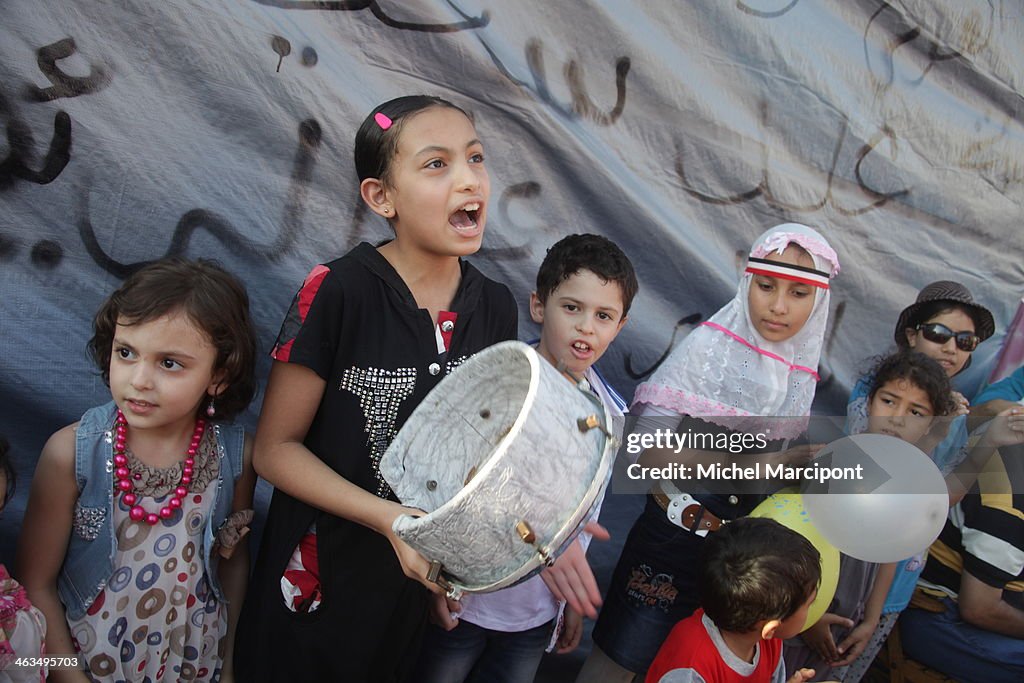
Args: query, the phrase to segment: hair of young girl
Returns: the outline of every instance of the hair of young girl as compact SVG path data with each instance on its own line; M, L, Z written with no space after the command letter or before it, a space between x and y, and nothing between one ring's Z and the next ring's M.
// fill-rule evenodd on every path
M924 391L932 405L933 413L938 416L951 415L956 409L956 403L953 398L951 385L947 374L938 362L924 354L910 349L904 349L888 355L876 358L870 374L872 379L868 395L870 401L879 389L892 381L906 381Z
M94 317L93 335L88 344L88 352L109 386L109 366L117 324L133 325L150 321L179 312L185 314L198 329L203 331L217 351L214 370L223 372L222 384L226 387L216 398L217 419L228 420L248 407L256 391L255 367L257 351L256 334L249 310L249 299L243 283L212 260L192 261L177 257L170 257L152 263L135 272L106 300ZM205 411L209 401L204 399L199 407L199 416Z
M423 95L413 95L400 97L380 104L365 118L356 134L355 141L354 157L357 174L360 182L369 178L379 179L385 185L389 184L391 164L397 152L398 144L404 122L420 112L433 108L448 108L460 112L472 121L472 118L465 110L440 97ZM379 115L383 115L391 123L386 128L381 125Z

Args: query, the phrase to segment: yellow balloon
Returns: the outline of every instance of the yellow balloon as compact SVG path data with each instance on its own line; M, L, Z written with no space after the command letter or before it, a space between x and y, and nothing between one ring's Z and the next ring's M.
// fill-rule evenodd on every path
M801 493L784 491L771 495L751 512L750 516L772 519L805 537L818 551L821 557L822 578L816 598L811 605L802 631L816 623L825 612L833 599L838 582L839 574L840 552L830 544L812 524L803 504Z

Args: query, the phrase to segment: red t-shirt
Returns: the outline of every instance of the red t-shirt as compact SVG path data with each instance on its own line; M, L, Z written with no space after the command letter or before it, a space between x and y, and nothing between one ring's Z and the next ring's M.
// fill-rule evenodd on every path
M646 683L686 683L700 681L707 683L773 683L785 681L785 671L781 656L782 644L779 639L759 640L754 663L745 662L728 649L710 618L705 620L703 609L698 609L695 613L677 624L662 645L647 674Z

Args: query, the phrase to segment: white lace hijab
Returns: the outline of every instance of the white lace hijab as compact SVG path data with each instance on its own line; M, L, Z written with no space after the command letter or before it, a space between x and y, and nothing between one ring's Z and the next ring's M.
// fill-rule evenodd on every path
M818 275L808 273L807 277L827 285L813 287L815 302L807 322L793 337L781 342L769 342L758 333L751 321L748 309L748 293L753 277L750 269L770 265L749 261L733 299L683 340L647 381L638 387L634 396L634 408L641 404L702 418L730 428L750 430L758 421L737 421L737 417L769 417L790 418L770 420L772 438L794 438L805 429L818 378L816 372L824 339L830 300L828 281L840 271L837 254L818 232L801 224L787 223L776 226L760 236L750 251L750 258L761 259L774 252L780 254L793 242L811 254Z

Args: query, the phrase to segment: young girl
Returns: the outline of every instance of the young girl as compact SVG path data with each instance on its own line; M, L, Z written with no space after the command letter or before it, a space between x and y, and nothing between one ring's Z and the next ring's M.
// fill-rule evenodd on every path
M769 453L747 451L739 457L740 464L753 464L758 459L774 462L806 462L816 449L808 445L781 450L781 439L797 437L804 431L815 389L816 371L828 316L830 279L840 271L835 252L820 234L801 224L782 224L764 233L754 244L734 299L685 339L634 396L634 406L648 418L663 417L654 427L706 433L738 431L738 418L745 418L743 432L770 431ZM645 671L673 626L696 610L698 557L704 537L718 529L723 522L749 513L763 496L688 493L684 483L660 482L648 497L647 504L626 541L594 632L595 647L576 681L630 681L635 673ZM726 454L694 451L666 454L648 451L643 459L664 457L672 462L722 462Z
M46 653L44 643L46 628L45 618L39 610L32 605L23 586L10 576L6 567L0 563L0 683L45 683L47 668L39 662ZM0 436L0 514L14 492L15 486L15 472L8 456L9 445L6 439Z
M34 602L47 617L47 654L57 656L78 653L82 670L54 670L50 679L59 681L231 680L228 657L248 570L248 552L237 541L247 530L255 479L242 428L219 423L243 411L254 395L255 336L245 289L237 279L210 262L167 259L140 269L109 297L96 315L89 350L112 394L112 402L87 411L80 421L58 431L48 440L38 462L19 543L18 572Z
M338 260L312 268L287 315L273 352L274 362L257 433L254 461L260 474L276 486L236 648L238 676L244 681L401 681L415 661L430 591L440 590L426 580L428 563L392 533L396 516L411 512L399 504L376 468L387 446L418 403L448 373L476 351L517 335L517 308L510 291L460 259L480 249L490 190L482 146L470 117L455 105L433 96L402 97L380 105L365 119L355 138L355 159L362 199L373 212L388 220L396 237L376 247L364 242Z
M898 349L914 349L937 361L949 378L953 378L970 365L973 352L980 343L991 337L995 330L994 320L987 308L975 302L971 293L963 284L950 281L938 281L928 285L919 292L915 302L901 312L894 330L894 338ZM950 472L965 456L963 448L967 440L966 415L968 411L968 401L961 393L953 391L953 396L957 404L954 419L943 424L946 431L935 430L921 447L931 455L943 474ZM869 374L860 378L854 388L848 401L846 431L851 434L864 431L866 423L868 389L872 382Z
M839 582L834 599L821 619L798 638L786 642L785 649L787 668L806 667L815 669L817 680L832 679L853 683L861 679L894 625L899 614L907 605L923 566L923 552L918 556L899 563L877 564L841 555ZM867 432L889 435L928 449L935 441L928 438L932 430L945 431L934 417L955 414L958 405L944 368L930 357L909 348L880 359L871 372L867 398Z

